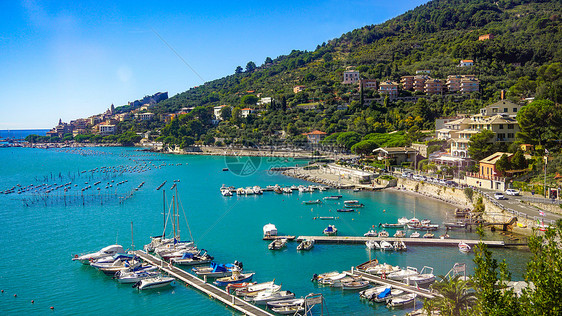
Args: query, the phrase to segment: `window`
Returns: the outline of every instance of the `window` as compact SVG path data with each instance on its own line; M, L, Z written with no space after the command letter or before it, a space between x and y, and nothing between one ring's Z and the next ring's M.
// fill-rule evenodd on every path
M493 113L497 113L498 112L498 108L493 108L492 111Z
M513 108L513 112L516 113L517 112L517 108Z
M507 128L509 129L513 129L514 128L514 124L508 124Z
M503 129L504 128L503 124L499 124L499 129Z
M508 133L507 136L508 134L508 138L511 138L509 139L514 138L514 133Z
M504 111L502 112L507 113L508 112L508 108L504 108Z

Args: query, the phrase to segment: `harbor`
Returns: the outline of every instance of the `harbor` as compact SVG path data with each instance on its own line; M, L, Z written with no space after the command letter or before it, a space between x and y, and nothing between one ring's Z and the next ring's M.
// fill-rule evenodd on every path
M394 242L399 241L403 241L408 246L424 246L447 247L457 247L460 242L464 242L472 246L478 244L480 240L453 239L417 238L407 238L385 237L375 237L353 236L300 236L295 239L299 242L305 240L313 240L317 243L336 244L364 244L368 241L371 240L379 242L382 241ZM503 241L497 241L483 240L481 242L489 247L505 247L506 243ZM522 243L517 245L525 246L526 245Z

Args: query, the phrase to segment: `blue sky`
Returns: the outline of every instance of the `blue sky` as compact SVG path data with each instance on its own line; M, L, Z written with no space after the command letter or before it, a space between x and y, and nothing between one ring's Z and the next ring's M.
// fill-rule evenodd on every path
M249 60L261 65L267 56L272 58L289 53L293 50L314 50L317 45L365 25L378 24L428 1L421 0L387 1L334 0L330 1L209 1L38 1L6 1L0 1L0 109L0 129L50 128L57 124L59 118L66 122L77 118L86 117L103 112L113 103L118 106L159 91L168 91L171 96L208 81L232 74L237 65L244 67ZM195 70L195 74L163 41L163 39Z

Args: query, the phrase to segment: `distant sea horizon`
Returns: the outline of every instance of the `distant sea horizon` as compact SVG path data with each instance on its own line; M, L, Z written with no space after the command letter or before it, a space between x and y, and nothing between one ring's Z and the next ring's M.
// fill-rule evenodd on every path
M42 136L46 136L46 133L50 130L48 129L11 129L9 130L0 130L0 138L7 138L22 139L29 135L36 134L34 135Z

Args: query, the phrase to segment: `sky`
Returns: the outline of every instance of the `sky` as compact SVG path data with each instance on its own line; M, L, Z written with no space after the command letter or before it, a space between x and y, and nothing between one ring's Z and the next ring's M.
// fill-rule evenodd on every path
M170 97L206 82L232 74L237 66L245 67L250 60L261 66L266 58L289 54L293 49L313 51L317 45L365 25L378 24L423 4L428 0L365 1L361 0L292 1L190 1L130 1L0 0L0 129L45 129L54 127L60 118L64 122L101 113L113 104L117 107L160 91L167 91Z

